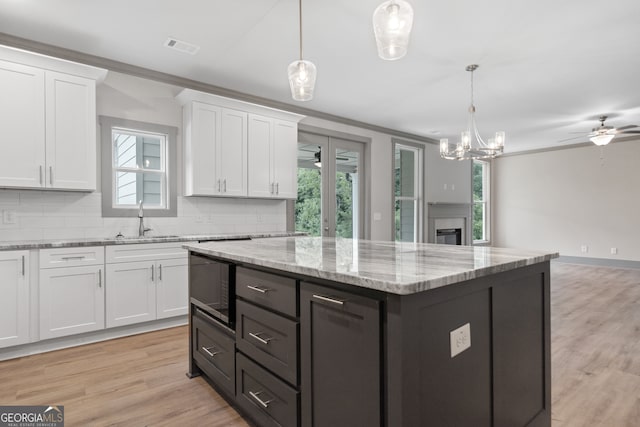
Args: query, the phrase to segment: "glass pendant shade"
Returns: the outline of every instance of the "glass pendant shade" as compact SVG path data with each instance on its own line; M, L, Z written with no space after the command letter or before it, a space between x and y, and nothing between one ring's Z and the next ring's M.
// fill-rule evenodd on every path
M311 62L303 59L292 62L288 67L288 75L292 97L295 101L308 101L312 99L316 80L316 66Z
M407 1L401 0L390 0L379 5L375 10L373 14L373 25L379 57L385 60L396 60L405 56L407 52L413 20L413 10L411 5Z
M602 134L591 137L590 140L591 141L595 144L599 146L603 146L608 144L614 138L615 134L608 134L604 133L606 134Z

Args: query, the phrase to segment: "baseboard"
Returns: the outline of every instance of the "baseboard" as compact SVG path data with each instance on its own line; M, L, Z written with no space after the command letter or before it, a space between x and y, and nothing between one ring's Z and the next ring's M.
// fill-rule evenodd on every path
M575 256L561 256L553 261L558 262L576 264L599 266L617 268L640 269L640 261L627 260L623 260L603 258L577 257Z
M143 333L180 326L188 324L188 315L184 315L171 318L107 329L53 339L38 341L21 345L0 349L0 361L68 348Z

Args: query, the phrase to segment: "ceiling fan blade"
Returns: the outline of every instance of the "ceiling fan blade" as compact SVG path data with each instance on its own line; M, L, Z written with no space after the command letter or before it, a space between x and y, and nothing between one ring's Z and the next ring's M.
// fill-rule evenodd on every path
M633 131L626 131L620 132L618 133L625 134L640 134L640 130L635 130Z
M635 125L626 125L628 126L624 126L616 129L618 131L634 128L639 126Z
M563 142L580 138L585 138L585 139L589 136L582 134L584 135L572 137L557 141L558 142Z

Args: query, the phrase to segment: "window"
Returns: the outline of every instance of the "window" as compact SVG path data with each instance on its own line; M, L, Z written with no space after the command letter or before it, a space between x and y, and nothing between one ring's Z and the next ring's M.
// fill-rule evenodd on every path
M394 186L395 208L395 241L422 242L422 203L423 149L416 146L394 143Z
M490 164L487 161L473 160L473 237L474 243L485 243L490 241L489 226L490 168Z
M137 216L140 202L144 203L145 216L176 216L177 212L176 203L175 142L177 130L173 127L101 116L100 118L102 143L102 204L103 216Z

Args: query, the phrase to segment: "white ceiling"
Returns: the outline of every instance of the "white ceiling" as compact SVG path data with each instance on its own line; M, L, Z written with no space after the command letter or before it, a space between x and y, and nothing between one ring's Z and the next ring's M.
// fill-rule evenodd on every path
M503 0L458 0L436 1L409 0L416 12L408 55L399 61L386 62L377 57L371 22L373 9L383 0L303 0L305 58L314 62L319 70L314 100L301 104L310 109L431 138L455 138L466 124L469 99L469 73L465 71L466 64L479 63L475 76L475 100L479 131L486 139L497 130L507 131L507 152L559 146L558 141L574 135L569 132L588 131L597 125L598 115L609 114L608 126L640 125L640 2L636 0L545 0L525 1ZM298 0L101 0L0 0L0 31L7 34L102 57L292 104L286 73L287 65L298 57ZM201 46L195 57L162 46L169 36ZM564 143L585 142L586 138Z

